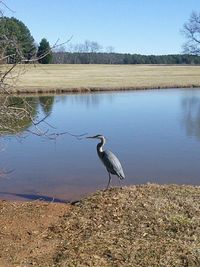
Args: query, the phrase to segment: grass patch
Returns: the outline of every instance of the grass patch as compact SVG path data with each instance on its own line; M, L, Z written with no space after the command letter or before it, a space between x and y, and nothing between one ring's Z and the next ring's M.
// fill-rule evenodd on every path
M82 92L104 90L115 90L138 89L163 88L184 87L200 87L200 66L172 65L67 65L55 64L53 65L32 65L18 66L15 71L20 74L18 79L15 80L15 92L22 93L52 93L75 92Z
M67 266L64 264L69 264L69 266L154 266L182 266L200 266L200 187L168 186L146 185L140 186L127 187L123 189L112 189L107 192L99 192L81 202L79 207L68 217L66 217L58 227L64 235L65 246L61 245L56 259L61 266Z
M107 191L100 191L85 199L79 202L55 224L49 227L47 232L43 238L47 249L52 240L59 240L59 243L53 253L48 258L45 253L33 257L29 256L24 262L31 264L34 262L38 266L111 266L125 266L136 267L140 266L159 267L200 267L200 187L188 186L166 185L161 186L152 184L147 185L126 187L122 189L118 188L113 188Z

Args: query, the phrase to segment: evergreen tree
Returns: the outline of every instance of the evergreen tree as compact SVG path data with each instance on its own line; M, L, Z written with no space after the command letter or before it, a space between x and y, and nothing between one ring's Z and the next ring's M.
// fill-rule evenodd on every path
M10 18L6 17L1 17L0 22L0 50L2 55L3 53L3 56L8 56L13 55L8 63L11 63L19 61L23 59L29 59L34 55L36 51L36 47L34 42L34 38L32 37L30 32L26 25L21 21L13 17Z
M52 61L52 54L50 46L48 41L46 40L48 39L43 38L40 43L38 49L37 56L39 59L39 63L44 64L50 64Z

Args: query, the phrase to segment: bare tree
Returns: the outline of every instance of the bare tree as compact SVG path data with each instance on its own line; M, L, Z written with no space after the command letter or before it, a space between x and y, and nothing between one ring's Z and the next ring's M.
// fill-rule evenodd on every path
M93 53L97 53L101 51L102 50L102 46L95 41L92 41L90 44L90 52Z
M28 119L33 120L32 105L26 102L24 98L18 99L15 98L11 99L10 97L11 91L15 84L17 79L19 76L21 71L23 71L23 68L18 68L18 71L14 71L20 62L25 60L21 49L15 38L8 35L4 29L6 26L6 22L4 19L4 9L10 10L3 1L0 1L0 29L1 33L0 40L0 136L7 134L11 134L15 132L18 133L19 131L19 127L22 121ZM12 65L5 64L8 60L13 57L17 58ZM7 54L6 51L9 46L16 52L13 54Z
M55 49L61 47L63 49L65 44L69 43L72 38L71 36L66 42L59 44L58 41L47 51L38 57L35 55L24 57L23 49L17 41L14 35L10 36L3 28L6 27L5 22L3 9L10 10L3 1L0 0L0 149L1 153L4 141L4 136L13 135L18 135L20 139L30 133L39 136L46 137L54 140L61 135L70 135L78 139L79 139L86 134L75 135L68 131L58 132L53 126L48 123L48 117L51 111L51 107L53 103L53 98L51 97L42 98L38 97L24 97L17 94L15 87L22 72L28 71L29 64L37 64L39 59L41 59L50 53ZM0 166L0 176L2 176L9 173L11 171L3 169L3 166ZM41 116L38 112L38 106L41 105L45 115L41 117ZM7 53L7 47L11 47L14 54ZM14 58L13 64L5 64L9 61Z
M10 10L3 1L0 0L0 33L2 29L3 34L0 35L0 138L6 134L19 134L22 130L26 129L27 131L28 126L33 125L33 130L30 132L39 136L43 136L47 137L51 139L56 138L60 134L65 134L63 133L57 133L54 127L48 124L47 119L50 113L50 109L43 108L47 111L44 117L38 116L37 111L37 101L33 98L29 98L18 95L15 89L17 83L20 76L23 72L28 71L29 64L37 64L39 59L42 59L54 50L64 46L66 44L73 38L71 37L65 42L61 44L57 42L47 51L46 51L38 57L34 53L31 58L29 57L25 57L23 53L23 49L20 44L16 39L14 35L11 37L7 31L3 31L3 28L6 27L4 16L4 10ZM5 53L7 47L11 47L15 54L9 54ZM15 59L13 64L5 64L11 57ZM53 128L53 132L49 131ZM66 131L65 133L72 134ZM44 105L46 103L41 103Z
M100 52L102 51L102 47L99 43L95 41L85 40L85 42L83 43L73 44L69 44L67 51L71 53L95 53Z
M196 55L200 55L200 11L199 13L195 12L192 12L192 13L188 21L188 22L185 23L183 27L183 34L185 35L186 39L186 41L184 45L183 46L184 53Z
M114 49L115 50L113 46L109 46L107 47L106 48L106 53L114 53Z

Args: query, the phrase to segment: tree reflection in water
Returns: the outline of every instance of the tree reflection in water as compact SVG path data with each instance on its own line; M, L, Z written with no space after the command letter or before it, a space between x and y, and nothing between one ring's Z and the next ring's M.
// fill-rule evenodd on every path
M90 108L96 107L101 105L103 101L109 101L112 103L118 92L113 92L115 93L109 92L105 92L107 93L101 92L95 92L91 93L91 92L89 93L79 94L77 93L73 94L61 95L59 98L59 102L60 100L63 104L64 103L70 102L70 104L73 103L76 105L82 105L88 107L86 108L92 107ZM121 93L120 91L119 93Z
M195 94L194 92L191 92L189 93L183 97L181 102L183 113L182 124L185 128L186 130L186 134L191 137L191 136L195 136L196 138L200 140L200 98L199 94Z
M47 115L50 113L51 113L53 107L54 101L54 96L40 96L39 98L39 102L42 108L43 112Z
M14 135L19 134L23 132L32 126L34 120L37 124L37 120L39 113L40 107L47 116L51 112L54 102L54 96L26 97L25 98L19 97L5 97L1 96L0 99L0 137L7 135Z

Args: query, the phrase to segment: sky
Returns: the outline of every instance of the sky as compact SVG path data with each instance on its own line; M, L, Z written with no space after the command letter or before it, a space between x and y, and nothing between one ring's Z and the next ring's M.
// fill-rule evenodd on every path
M122 53L153 54L157 55L162 54L174 54L182 52L182 45L185 39L181 31L183 25L189 18L192 11L200 12L200 0L3 0L14 12L4 10L6 16L13 16L24 22L29 29L36 42L39 43L41 39L45 37L53 45L59 37L60 42L64 42L73 35L71 42L72 44L82 43L86 40L95 41L102 45L104 48L110 46L114 47L114 51Z

